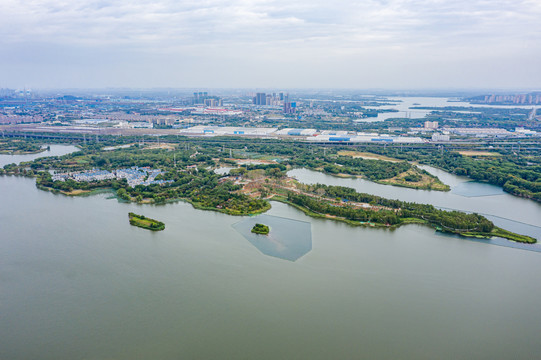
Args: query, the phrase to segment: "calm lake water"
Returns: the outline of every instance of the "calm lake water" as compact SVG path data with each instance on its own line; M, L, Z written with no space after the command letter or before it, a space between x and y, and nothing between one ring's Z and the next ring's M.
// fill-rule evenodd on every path
M16 155L0 155L0 168L8 164L14 163L18 164L24 162L31 161L38 158L54 156L60 156L68 154L80 150L76 146L68 145L49 145L49 149L36 154Z
M387 99L397 101L395 104L376 107L366 106L366 108L373 109L391 109L398 110L398 112L381 113L375 118L370 118L359 120L361 122L366 122L383 121L390 118L423 118L433 110L412 109L412 107L422 106L431 107L438 107L442 108L447 107L459 107L498 108L519 108L532 109L534 105L497 105L475 104L471 104L467 102L459 101L449 101L449 98L435 97L387 97ZM469 111L461 111L465 113Z
M264 254L291 261L295 261L309 252L312 248L311 223L263 214L258 216L249 217L233 225L236 230L253 245L257 248ZM264 235L251 233L251 229L258 223L264 224L268 226L270 230L269 234Z
M294 262L264 255L232 227L244 218L193 209L189 204L179 203L156 206L120 203L106 194L84 197L68 197L38 190L33 179L0 176L0 359L362 359L532 359L540 352L541 311L536 310L541 296L541 255L537 253L478 243L451 236L438 235L430 228L412 225L393 231L355 227L327 220L310 218L285 204L275 203L267 214L310 223L312 231L312 250ZM155 233L128 225L130 210L166 222L165 231Z

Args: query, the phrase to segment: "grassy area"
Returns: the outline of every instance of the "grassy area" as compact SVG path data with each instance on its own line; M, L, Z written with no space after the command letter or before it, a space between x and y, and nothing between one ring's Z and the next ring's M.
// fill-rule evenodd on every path
M142 215L138 215L131 212L129 214L129 221L131 225L137 226L146 229L154 231L160 231L165 229L165 225L164 223L157 220L151 219L146 217Z
M389 179L380 180L376 182L383 184L398 186L417 189L427 190L446 191L450 191L450 187L447 185L441 182L438 178L421 173L412 169L397 176ZM408 181L409 177L419 177L418 181Z
M463 151L458 151L458 153L464 156L490 156L488 157L497 156L502 156L500 153L484 151L469 151L465 150Z
M200 203L192 201L192 200L184 198L174 199L176 200L185 201L191 204L195 209L202 210L207 210L219 212L229 215L240 216L244 216L248 215L252 216L264 213L271 208L271 204L268 202L266 202L265 207L257 210L253 210L248 213L242 212L227 208L218 208L205 206Z
M88 196L106 192L112 192L113 190L112 189L108 187L88 189L89 190L75 189L70 191L66 191L52 188L41 185L38 184L37 187L42 190L51 192L56 194L60 194L68 196Z
M349 151L343 150L345 151L340 151L339 150L338 155L345 156L350 156L355 158L359 158L373 160L379 160L393 162L398 162L403 161L398 159L389 157L384 155L382 155L366 152L353 151Z
M529 244L533 244L538 241L534 238L524 235L517 234L498 227L494 227L494 229L490 233L470 232L459 232L455 233L466 237L481 238L487 239L493 237L498 237L517 242Z
M493 237L494 236L501 237L510 240L523 243L527 243L532 244L537 242L538 241L534 238L528 236L517 234L514 233L498 227L495 227L492 232Z

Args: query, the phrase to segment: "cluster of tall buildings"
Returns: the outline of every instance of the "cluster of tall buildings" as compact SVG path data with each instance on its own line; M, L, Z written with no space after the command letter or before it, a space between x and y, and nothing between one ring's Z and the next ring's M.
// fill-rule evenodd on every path
M268 94L262 92L260 93L256 93L253 99L253 104L261 106L282 106L285 114L292 114L296 112L296 102L289 102L289 96L286 92L286 94L282 93L284 92Z
M203 105L209 107L223 106L223 101L220 97L214 96L210 96L209 97L208 92L194 92L193 95L193 100L192 100L194 105Z
M253 98L253 104L256 105L260 105L265 106L263 105L276 106L280 106L283 104L284 98L288 95L286 95L282 92L278 93L274 93L270 94L262 93L256 93L254 97Z
M289 95L284 96L283 109L284 114L295 114L296 112L296 102L290 102L289 99Z
M32 123L38 123L43 121L43 117L40 115L26 115L8 114L4 114L0 113L0 124L9 124Z

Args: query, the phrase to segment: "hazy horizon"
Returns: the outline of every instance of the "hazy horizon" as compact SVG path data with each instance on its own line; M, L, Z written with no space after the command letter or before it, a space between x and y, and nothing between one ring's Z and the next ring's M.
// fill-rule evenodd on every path
M149 4L139 0L110 2L101 0L20 2L15 0L4 0L0 5L0 88L69 89L182 89L197 88L220 89L323 89L397 91L415 90L424 91L479 91L485 89L512 90L541 88L541 21L541 2L533 0L511 1L376 0L349 2L263 0L251 1L231 0L184 1L160 0Z

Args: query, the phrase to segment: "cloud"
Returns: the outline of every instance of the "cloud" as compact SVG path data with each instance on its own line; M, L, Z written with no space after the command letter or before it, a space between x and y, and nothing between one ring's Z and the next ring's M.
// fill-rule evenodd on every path
M13 54L3 56L2 65L10 67L10 61L19 61L33 49L39 50L36 57L40 61L52 60L51 55L42 49L58 49L63 52L94 53L109 57L112 64L122 62L128 57L135 61L165 62L156 58L175 56L194 59L193 67L198 68L202 58L212 56L216 65L237 61L244 66L251 61L261 62L283 73L296 62L313 71L335 71L325 67L325 60L334 65L342 62L345 68L351 68L355 62L369 56L390 66L404 60L431 59L434 66L442 60L460 63L469 60L489 59L488 55L509 59L509 52L514 52L518 62L521 55L541 56L539 41L541 37L541 6L539 1L531 0L510 1L506 0L381 0L347 1L223 0L183 1L165 0L155 1L129 0L107 1L97 0L61 1L45 0L3 0L0 4L0 47ZM318 68L305 64L317 56ZM80 58L81 66L92 66ZM239 64L239 75L243 75Z

